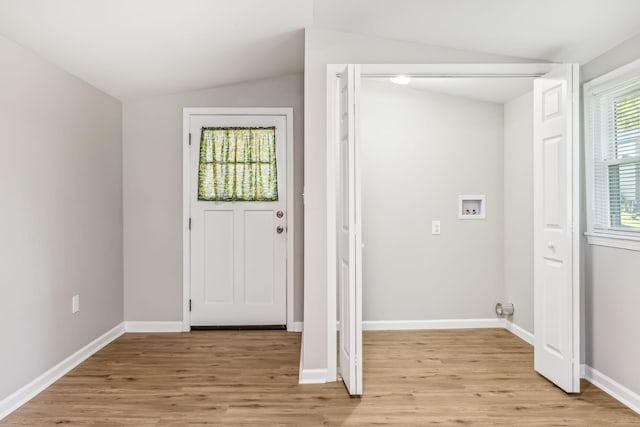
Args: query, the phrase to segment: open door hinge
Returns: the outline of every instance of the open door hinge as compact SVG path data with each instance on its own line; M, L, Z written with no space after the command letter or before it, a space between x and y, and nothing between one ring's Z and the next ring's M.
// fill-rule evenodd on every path
M192 301L190 298L189 303L189 312L193 311L192 310Z
M189 133L189 145L191 145L191 133Z

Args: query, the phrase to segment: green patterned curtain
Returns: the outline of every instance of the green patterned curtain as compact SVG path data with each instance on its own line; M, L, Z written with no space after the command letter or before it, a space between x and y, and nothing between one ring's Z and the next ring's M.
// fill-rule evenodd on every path
M215 128L202 128L201 137L199 163L198 200L205 201L278 201L275 136L275 127L256 128L217 127Z

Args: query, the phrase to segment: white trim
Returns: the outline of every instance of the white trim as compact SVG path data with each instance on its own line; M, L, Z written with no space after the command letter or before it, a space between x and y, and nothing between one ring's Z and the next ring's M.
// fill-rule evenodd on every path
M183 198L182 217L182 252L183 260L182 264L183 282L183 300L182 331L190 331L190 287L191 279L190 246L191 248L189 221L190 213L190 146L189 142L191 109L184 108L183 111L183 137L182 170L183 174L182 179L182 193Z
M640 414L640 394L635 392L591 367L585 364L581 365L582 377L590 382L617 400L637 413Z
M179 332L183 332L183 321L124 321L124 330L128 333L156 333Z
M320 384L328 382L328 369L300 369L299 384Z
M286 279L287 295L286 312L287 330L291 330L294 320L294 294L295 290L294 281L294 270L295 214L295 198L294 153L293 108L287 107L251 108L185 107L183 111L183 134L182 138L183 152L183 175L182 179L183 203L183 228L182 232L183 240L182 250L183 258L183 300L182 331L189 331L191 326L189 306L190 292L190 232L189 228L190 206L189 196L190 192L190 149L189 140L190 120L191 116L200 115L251 115L284 116L287 124L287 154L287 169L286 173L287 185L287 267Z
M287 309L287 328L294 323L294 313L295 301L294 297L295 287L295 276L294 272L295 260L295 250L294 246L295 242L295 176L294 168L295 156L295 143L293 108L282 109L287 121L287 198L287 271L286 275L287 285Z
M104 347L122 335L125 331L123 323L121 323L77 351L18 390L0 401L0 420L1 420L36 396L77 366Z
M580 364L580 377L585 379L640 415L640 394L636 393L628 388L598 371L591 367L585 364ZM534 344L534 335L511 322L505 319L505 329L506 329L527 342L532 345Z
M573 345L572 351L574 359L578 361L582 360L581 329L581 239L580 231L581 217L581 190L580 133L581 129L580 122L580 95L579 64L571 64L572 82L572 107L570 127L567 131L571 136L572 172L571 194L569 200L572 211L571 233L572 241L572 286L573 298L572 302L573 320L572 330L573 334ZM578 365L573 368L573 389L575 393L580 393L580 374Z
M640 250L640 245L623 240L639 240L637 233L621 231L612 228L598 231L594 225L595 185L594 179L594 154L593 149L595 137L591 131L589 119L592 114L593 102L593 96L610 89L623 82L640 76L640 59L638 59L607 73L584 84L583 89L584 121L583 119L585 166L585 180L586 210L587 240L589 244L632 250Z
M363 330L367 331L386 330L420 330L443 329L467 329L490 328L504 328L504 323L503 319L495 318L481 318L479 319L449 319L427 320L405 320L383 321L363 321Z
M304 366L303 352L304 344L304 334L302 334L301 339L301 348L299 369L299 373L298 384L320 384L325 383L331 381L335 381L338 379L330 379L328 369L305 369Z
M337 339L333 327L337 319L337 286L336 282L337 272L337 218L336 214L338 193L336 187L336 176L338 172L337 151L338 131L336 123L338 95L337 80L339 75L344 71L346 64L328 64L326 76L327 94L327 113L326 118L327 136L326 147L327 165L326 184L327 234L327 353L328 368L327 381L337 381Z
M302 332L303 330L304 323L303 322L295 321L290 324L287 325L287 331L290 332Z
M421 76L430 76L435 77L439 76L446 77L456 76L461 77L483 77L528 76L535 77L543 75L551 71L556 64L548 63L509 63L504 64L361 64L361 74L366 77L369 76L394 76L400 74L412 77Z
M533 346L534 344L534 335L530 332L526 330L509 320L504 319L504 328L508 331L520 338L529 344Z
M640 251L640 240L637 236L619 235L589 232L585 233L588 244L629 250Z

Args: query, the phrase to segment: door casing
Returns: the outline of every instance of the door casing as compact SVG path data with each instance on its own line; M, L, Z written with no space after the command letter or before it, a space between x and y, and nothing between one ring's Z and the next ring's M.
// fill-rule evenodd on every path
M336 274L337 244L336 228L337 224L337 178L339 171L337 152L338 130L336 121L338 92L337 81L347 64L328 64L326 73L327 107L326 175L327 197L327 327L327 382L337 381L337 346L335 334L336 314ZM559 64L549 63L529 63L525 64L361 64L361 77L391 77L399 75L416 77L540 77L550 72ZM572 139L573 151L573 181L574 185L571 203L573 207L573 240L575 247L579 247L580 237L580 193L579 140L576 133ZM580 268L580 255L577 249L573 254L573 264L574 282L579 284L581 279ZM575 354L580 354L581 350L580 340L581 330L573 331L577 340L574 344ZM582 312L579 292L575 292L573 301L574 309ZM578 109L577 90L574 94L574 109Z
M286 139L287 225L286 310L287 331L299 330L294 321L294 247L295 235L294 188L294 150L293 115L293 108L248 108L188 107L183 108L182 167L183 208L182 213L182 248L183 258L182 263L183 269L182 330L187 331L191 330L190 315L191 281L191 251L189 222L190 218L190 193L191 187L190 172L190 149L197 146L196 139L192 139L190 145L190 122L192 116L205 115L246 116L283 116L286 120Z

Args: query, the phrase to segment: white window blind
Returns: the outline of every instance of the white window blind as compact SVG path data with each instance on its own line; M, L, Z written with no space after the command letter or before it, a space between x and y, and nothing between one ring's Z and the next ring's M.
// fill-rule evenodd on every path
M586 172L592 174L591 214L593 231L630 232L640 232L640 77L636 77L599 90L595 88L588 96L587 102L589 107L587 112L588 128L591 144L592 170Z

